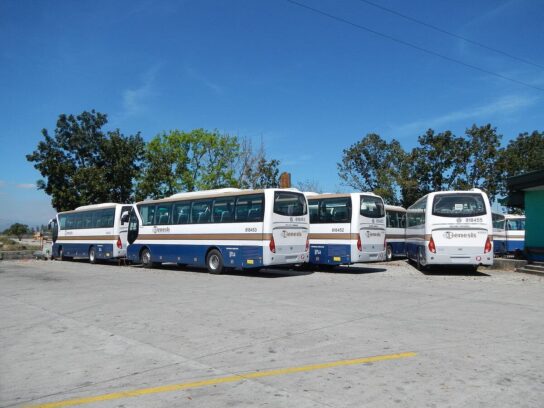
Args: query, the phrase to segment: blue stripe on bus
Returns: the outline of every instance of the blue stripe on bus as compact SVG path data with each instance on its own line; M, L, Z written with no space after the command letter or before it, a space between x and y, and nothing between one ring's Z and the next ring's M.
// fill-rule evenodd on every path
M506 244L506 248L508 252L514 252L518 250L523 251L524 247L524 240L512 240L508 239Z
M259 246L212 245L191 245L169 244L136 244L129 245L127 252L127 257L131 262L139 263L141 252L145 247L150 250L152 262L163 262L183 264L198 266L206 266L206 256L210 248L217 248L221 252L225 267L248 268L263 267L263 248Z
M393 256L400 256L404 257L406 255L406 251L405 242L388 242L392 249Z
M334 265L347 264L351 263L351 247L347 244L314 244L310 246L310 254L309 263L324 265Z
M405 247L406 245L406 251L408 258L413 259L417 259L417 254L418 250L420 247L425 248L425 246L424 242L417 243L411 242L406 242Z
M93 243L54 243L52 249L52 255L57 258L60 254L59 251L62 246L63 252L63 256L70 257L89 257L89 249L94 246L96 250L95 254L97 259L113 259L113 244Z

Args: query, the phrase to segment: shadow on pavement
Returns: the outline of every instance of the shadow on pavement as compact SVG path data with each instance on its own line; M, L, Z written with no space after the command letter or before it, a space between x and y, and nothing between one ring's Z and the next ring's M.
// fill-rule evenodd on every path
M340 266L333 268L321 269L321 271L334 273L347 274L369 274L373 273L386 272L387 268L371 267L349 266Z
M296 270L285 268L286 269L274 268L261 268L259 269L248 269L244 270L238 269L227 269L220 275L236 276L240 276L254 278L281 278L301 276L309 275L314 273L313 271L303 270ZM166 263L152 269L161 270L167 270L184 272L203 273L208 274L207 268L197 267L193 267L189 265L166 264ZM143 265L132 265L138 268L143 268Z
M457 266L434 266L436 267L431 267L426 270L420 272L425 275L430 276L475 276L487 277L492 276L486 273L477 271L469 267Z

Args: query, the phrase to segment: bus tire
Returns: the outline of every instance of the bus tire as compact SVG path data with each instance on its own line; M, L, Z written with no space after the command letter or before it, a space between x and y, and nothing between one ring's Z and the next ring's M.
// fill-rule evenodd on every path
M208 252L206 259L206 266L209 273L214 274L222 274L224 267L223 259L221 253L217 249L213 249Z
M152 268L156 265L151 260L151 254L149 248L145 248L141 251L140 256L140 261L144 268Z
M59 254L58 259L61 261L65 261L68 259L64 256L64 252L62 247L60 247L59 250Z
M393 253L392 248L390 244L388 244L386 248L386 261L392 261L393 257Z
M423 272L424 271L427 269L426 266L424 266L421 260L423 257L421 252L421 248L419 248L417 252L417 257L416 261L417 269Z
M97 260L96 259L96 251L93 245L89 250L89 262L92 264L96 264Z

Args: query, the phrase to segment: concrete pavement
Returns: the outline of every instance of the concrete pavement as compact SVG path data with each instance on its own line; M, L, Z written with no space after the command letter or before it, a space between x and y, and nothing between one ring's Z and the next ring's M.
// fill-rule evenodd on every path
M218 276L172 267L151 270L110 265L90 265L85 262L0 261L0 407L35 405L89 397L81 406L98 407L246 406L257 407L444 407L504 406L541 407L544 400L544 319L543 278L494 270L470 276L458 271L440 271L424 275L403 261L364 265L331 273L267 270L257 273L236 273ZM327 367L297 372L284 369L414 351L413 357ZM279 374L220 383L217 379L279 369ZM144 389L157 391L100 401L100 395ZM164 385L192 383L198 381L211 382L201 387L161 391Z

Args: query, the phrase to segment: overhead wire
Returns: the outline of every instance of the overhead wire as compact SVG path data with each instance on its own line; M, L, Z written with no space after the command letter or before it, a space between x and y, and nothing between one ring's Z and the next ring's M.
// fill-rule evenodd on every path
M544 65L539 64L521 57L516 56L505 51L495 48L447 30L441 28L434 25L399 12L393 9L381 5L368 0L357 0L363 3L382 10L397 16L439 32L488 50L529 65L543 69L544 69Z
M337 21L368 32L381 37L420 51L466 67L490 75L497 77L510 82L544 92L544 88L522 81L504 75L457 59L423 47L415 44L381 32L363 25L329 13L319 9L307 5L294 0L285 0L292 4Z

